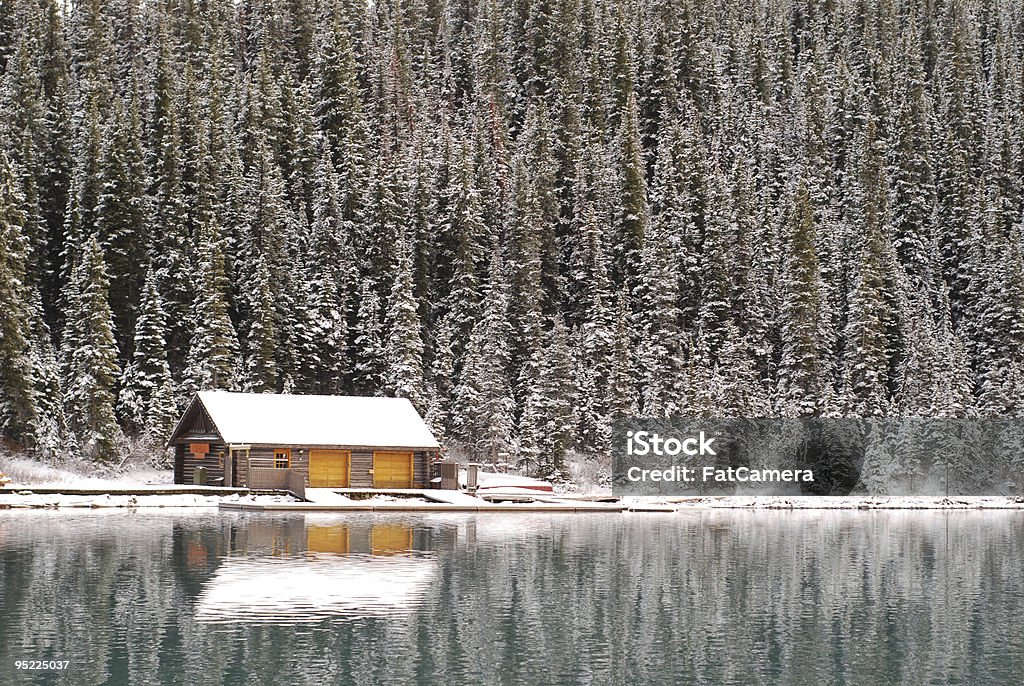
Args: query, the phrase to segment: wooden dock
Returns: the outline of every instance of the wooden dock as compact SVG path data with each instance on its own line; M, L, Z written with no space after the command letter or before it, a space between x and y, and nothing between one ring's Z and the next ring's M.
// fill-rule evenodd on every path
M359 503L328 505L306 502L284 503L267 503L221 502L218 508L225 510L265 512L278 511L327 512L500 512L535 512L562 513L607 512L622 513L628 509L625 505L602 504L588 507L571 504L533 503L511 504L492 504L468 505L433 502L399 503Z
M559 501L553 498L526 503L490 502L459 491L436 489L396 489L384 490L354 489L305 489L306 502L264 503L237 501L220 502L219 507L225 510L248 511L387 512L609 512L621 513L628 508L624 504L573 500ZM392 501L371 498L379 495L397 496ZM364 499L351 499L352 494Z

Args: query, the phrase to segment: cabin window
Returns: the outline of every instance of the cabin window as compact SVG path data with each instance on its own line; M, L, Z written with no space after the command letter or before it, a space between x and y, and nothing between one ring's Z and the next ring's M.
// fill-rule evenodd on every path
M290 468L291 449L274 449L274 468L285 469Z

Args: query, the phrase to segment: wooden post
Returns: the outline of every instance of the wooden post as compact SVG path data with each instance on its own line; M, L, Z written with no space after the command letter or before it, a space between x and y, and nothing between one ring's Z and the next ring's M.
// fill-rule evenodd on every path
M230 446L227 449L227 454L224 459L224 486L230 487L234 487L234 473L233 466L234 456L233 451Z

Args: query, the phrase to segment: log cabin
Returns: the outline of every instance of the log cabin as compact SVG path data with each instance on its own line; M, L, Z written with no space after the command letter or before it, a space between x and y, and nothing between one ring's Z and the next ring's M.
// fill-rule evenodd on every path
M428 487L431 464L437 459L440 446L409 400L402 398L238 393L223 391L202 391L192 399L166 444L174 449L174 483L189 484L204 480L208 485L299 491L306 487L395 489Z

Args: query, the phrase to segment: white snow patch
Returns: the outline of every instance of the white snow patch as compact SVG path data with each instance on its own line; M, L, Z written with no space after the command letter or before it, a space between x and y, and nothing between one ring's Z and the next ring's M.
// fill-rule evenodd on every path
M29 486L25 488L8 488L0 491L0 509L51 508L132 508L136 507L157 508L217 508L222 501L239 501L239 495L165 494L156 489L145 495L127 495L105 494L98 495L34 493ZM291 496L247 496L246 501L261 503L296 502Z
M171 485L173 478L173 471L168 469L157 469L146 466L136 466L122 467L120 472L114 473L116 467L109 467L86 461L69 461L50 464L45 464L33 459L0 455L0 472L11 479L11 486L40 487L66 487L101 488L106 486L122 488L134 485L155 485L162 484Z
M663 505L673 506L676 511L700 509L789 509L812 510L830 509L843 510L880 510L887 509L914 510L918 509L939 510L1024 509L1024 498L1008 496L862 496L704 496L682 497L625 497L620 500L628 506Z

